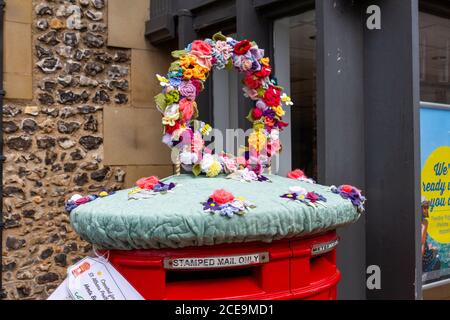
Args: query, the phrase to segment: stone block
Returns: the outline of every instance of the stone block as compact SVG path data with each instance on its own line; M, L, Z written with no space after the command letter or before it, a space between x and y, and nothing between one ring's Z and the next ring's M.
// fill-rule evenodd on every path
M170 149L161 142L162 134L161 115L157 110L150 108L135 108L113 107L108 107L104 109L104 159L105 165L171 165L170 153Z
M5 31L4 36L4 72L11 73L31 75L32 71L32 67L31 24L26 24L6 21L4 24Z
M125 48L149 49L153 47L145 37L145 23L149 18L149 7L150 1L146 0L130 0L126 1L120 0L110 0L108 3L108 45L111 46Z
M33 98L32 83L32 76L30 75L11 73L4 73L4 88L6 92L5 99L19 99L30 100Z
M5 12L5 21L14 22L26 23L31 24L32 20L32 0L13 0L11 1L6 1Z
M131 105L139 107L144 107L149 106L154 107L154 96L161 92L161 88L155 76L157 74L166 75L172 61L171 55L164 51L155 51L132 49L131 58Z

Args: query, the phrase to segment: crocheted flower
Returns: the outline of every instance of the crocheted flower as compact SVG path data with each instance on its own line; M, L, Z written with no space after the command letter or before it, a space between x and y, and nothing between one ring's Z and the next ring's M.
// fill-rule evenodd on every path
M278 140L271 140L271 141L267 143L267 154L269 157L277 153L281 150L281 144L280 140L276 139Z
M247 164L247 159L246 161L245 157L239 156L241 157L236 157L236 163L240 166L245 167Z
M193 55L187 54L189 55L183 55L180 59L179 65L183 70L190 69L196 66L197 64L197 57Z
M289 123L287 123L283 121L280 120L276 121L275 125L281 130L282 130L289 125L287 124Z
M285 112L281 106L275 106L277 107L272 107L272 108L275 112L276 116L278 116L280 118L284 116L285 114Z
M197 95L197 89L195 85L194 85L192 81L182 81L180 84L179 89L179 93L184 97L187 99L191 100L195 100L195 99Z
M281 97L280 90L277 88L273 86L270 86L264 95L264 102L269 106L276 106L280 105L281 101Z
M264 57L264 49L262 49L258 48L255 44L255 46L251 47L250 52L252 56L255 61L259 61L260 59Z
M271 58L265 57L260 59L260 63L264 66L269 67L270 65L270 59Z
M307 190L305 188L298 186L292 186L288 188L291 193L296 193L298 195L305 195L307 194Z
M224 189L220 189L215 191L214 192L210 197L215 202L220 205L222 205L230 202L234 200L236 198L231 193L224 190Z
M253 61L249 59L244 58L243 60L242 58L241 64L241 68L239 68L243 71L248 71L252 69L253 65Z
M251 74L248 74L244 79L244 83L248 88L252 89L256 89L260 87L261 86L261 82L260 79Z
M264 78L270 76L272 69L269 67L263 66L260 70L254 73L254 75L260 78Z
M202 80L202 81L206 80L206 77L208 70L207 68L200 66L202 65L197 65L196 67L192 69L193 73L192 77L196 78L194 79Z
M221 56L221 57L224 61L228 61L231 57L231 56L233 49L234 48L225 41L219 40L220 41L216 41L215 48L214 48L217 53L217 56Z
M189 165L195 164L198 160L198 157L196 153L187 152L184 152L180 153L180 161L182 164Z
M330 187L331 191L335 193L340 194L342 198L350 200L354 206L356 206L358 210L358 212L364 212L365 210L364 203L365 205L366 198L362 195L360 190L353 186L349 185L342 185L336 189L335 185Z
M284 198L292 200L297 200L298 198L298 194L296 193L286 193L288 194L284 194L279 197Z
M165 100L167 105L170 105L178 102L179 100L179 92L176 90L172 90L168 92L167 92L165 96Z
M255 121L256 120L260 119L263 115L263 111L261 109L257 108L253 108L252 111L252 117Z
M185 69L183 72L183 74L184 78L189 80L190 79L194 76L194 72L193 69Z
M176 120L173 124L173 125L166 124L165 127L165 133L170 135L174 133L174 131L178 130L180 127L180 123L177 121ZM164 120L163 123L164 125Z
M305 176L304 172L301 170L299 169L295 169L297 170L292 171L287 174L287 177L291 179L300 179L300 178Z
M204 154L202 159L200 163L201 168L203 172L207 172L212 164L213 164L215 160L213 155L209 154Z
M221 209L219 204L215 202L214 201L212 198L210 198L205 202L203 204L203 210L205 210L210 211L208 210L216 211Z
M192 79L191 82L194 86L195 86L197 95L203 90L203 83L200 81L196 79Z
M339 188L341 192L350 193L353 191L354 187L350 185L343 185L339 187Z
M268 108L268 107L263 100L258 100L256 104L256 107L262 110L263 111L267 110Z
M237 170L237 165L235 159L227 157L220 157L219 159L221 162L225 172L227 173L231 173Z
M158 183L159 183L159 178L155 176L149 176L151 177L143 178L142 178L136 181L136 186L137 186L142 189L153 190L154 186Z
M199 132L195 132L192 139L191 144L192 152L196 153L200 153L203 150L204 146L204 141L201 134Z
M248 40L244 40L237 43L234 48L234 52L238 55L243 55L247 53L250 50L251 46L250 42Z
M196 56L198 64L206 68L211 69L212 65L211 58L212 60L212 49L210 45L206 42L201 40L194 40L196 41L192 42L190 54Z
M260 151L265 147L267 140L266 136L260 131L255 131L251 133L248 139L249 145L250 148L255 150L259 152Z
M212 51L211 45L206 42L201 40L196 40L192 42L191 51L191 54L193 54L192 52L194 52L207 56L211 55Z
M214 177L218 175L219 175L222 170L222 167L219 161L215 160L208 169L206 173L207 176L210 177Z
M171 182L167 184L160 181L155 185L154 184L153 191L155 192L164 193L173 189L176 185L175 183Z
M181 112L182 116L182 120L185 122L189 121L192 117L194 113L194 102L185 98L184 98L179 101L179 111Z
M179 119L179 106L178 104L174 104L167 107L166 108L164 112L164 116L162 120L162 122L164 125L175 126L175 121Z
M257 90L248 88L249 87L243 87L244 95L246 97L250 98L252 100L258 100L259 98L259 96Z
M314 203L319 200L319 197L316 193L312 192L308 192L306 195L306 199L310 200L313 204Z

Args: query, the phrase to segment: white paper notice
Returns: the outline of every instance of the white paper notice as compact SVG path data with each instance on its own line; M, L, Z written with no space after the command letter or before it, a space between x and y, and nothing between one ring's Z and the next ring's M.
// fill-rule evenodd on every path
M67 286L68 282L67 277L61 284L61 285L56 288L54 292L49 296L47 300L73 300L70 294L69 294Z
M104 259L87 257L83 259L76 264L68 268L67 289L73 300L145 300L130 284L111 264Z

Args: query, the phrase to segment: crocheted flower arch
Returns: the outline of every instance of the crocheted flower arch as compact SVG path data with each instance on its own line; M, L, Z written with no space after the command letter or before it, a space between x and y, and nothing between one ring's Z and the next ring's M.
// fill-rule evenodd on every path
M264 50L259 48L256 43L245 40L239 41L218 33L211 39L197 40L188 45L186 49L172 52L172 56L176 59L171 65L166 78L157 74L163 92L154 97L158 109L162 114L162 122L164 129L163 142L172 148L176 148L179 153L179 161L185 170L191 171L196 175L204 173L211 178L221 173L229 174L242 169L250 170L259 175L271 164L271 157L281 151L281 144L278 133L289 124L281 120L284 114L283 106L292 106L292 100L285 94L275 78L271 76L272 70L268 58L264 56ZM253 107L247 118L253 125L253 129L248 138L248 145L242 154L236 156L223 153L214 153L205 146L204 136L208 136L212 129L210 125L198 120L198 109L195 100L204 88L205 81L213 69L219 70L223 69L236 70L240 73L244 74L243 87L244 96L253 101Z

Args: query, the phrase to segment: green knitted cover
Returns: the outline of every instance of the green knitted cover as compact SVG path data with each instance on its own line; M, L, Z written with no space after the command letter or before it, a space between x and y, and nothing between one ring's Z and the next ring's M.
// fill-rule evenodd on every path
M172 193L159 194L150 199L128 200L128 190L119 191L114 194L82 205L73 210L71 214L71 222L76 231L86 240L104 249L119 249L124 250L141 249L175 248L256 241L268 242L285 238L308 235L334 229L346 224L355 222L360 216L352 203L331 192L324 186L311 184L274 175L268 176L272 182L241 182L220 176L216 178L196 177L192 175L182 175L163 178L164 182L175 182L177 186ZM223 188L237 196L242 196L257 206L242 216L235 215L231 218L205 212L201 203L206 201L214 190ZM327 208L323 207L313 208L299 202L281 198L280 195L288 192L290 186L300 186L309 191L315 191L327 197Z

